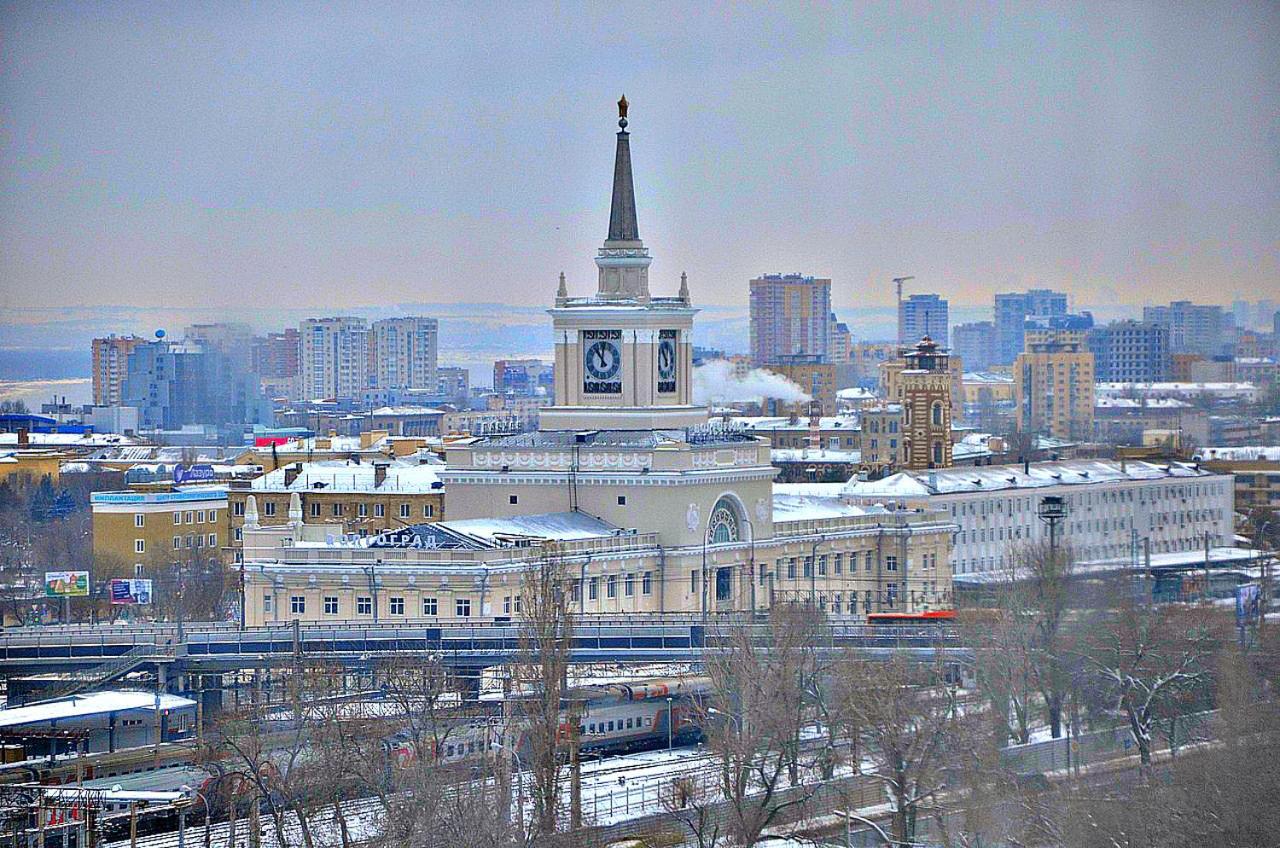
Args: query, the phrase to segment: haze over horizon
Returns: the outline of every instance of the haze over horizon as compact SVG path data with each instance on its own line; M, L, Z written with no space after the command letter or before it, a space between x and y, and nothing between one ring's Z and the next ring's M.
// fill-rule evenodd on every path
M505 7L486 16L464 6L342 6L321 17L305 6L174 5L0 4L0 308L103 305L241 307L256 300L336 315L347 305L492 300L520 306L546 306L562 268L577 295L595 290L592 256L606 231L617 97L629 99L640 231L653 254L654 293L673 293L685 269L696 304L744 305L749 277L780 270L832 277L835 309L888 306L893 275L914 274L916 291L937 291L958 306L988 304L994 291L1040 286L1064 289L1081 305L1280 296L1280 7L1270 2L1198 7L1119 4L1091 8L1018 4L736 9L733 14L674 5L632 11L583 5Z

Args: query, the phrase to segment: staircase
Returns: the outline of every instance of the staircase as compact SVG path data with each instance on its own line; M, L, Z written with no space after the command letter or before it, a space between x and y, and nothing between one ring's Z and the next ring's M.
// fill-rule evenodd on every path
M67 680L60 685L49 689L44 700L51 700L71 696L86 690L98 688L131 672L155 658L173 655L173 647L153 644L142 644L134 647L127 652L93 668L73 673Z

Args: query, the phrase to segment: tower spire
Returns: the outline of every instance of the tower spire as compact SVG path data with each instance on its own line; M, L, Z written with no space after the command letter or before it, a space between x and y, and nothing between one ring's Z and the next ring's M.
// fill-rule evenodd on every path
M629 141L627 112L629 104L624 94L618 103L619 114L617 140L610 220L607 242L625 241L633 242L639 240Z

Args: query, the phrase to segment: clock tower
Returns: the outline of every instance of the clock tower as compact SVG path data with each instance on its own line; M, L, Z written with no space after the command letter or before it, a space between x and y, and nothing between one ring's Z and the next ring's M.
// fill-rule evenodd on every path
M595 259L598 270L598 291L589 297L570 297L562 273L554 309L549 310L555 335L555 405L540 411L541 430L642 430L683 428L707 423L706 408L692 405L692 321L697 310L691 306L686 277L682 273L679 292L676 297L655 297L650 294L648 275L651 258L638 231L627 117L628 104L624 96L620 101L609 232Z

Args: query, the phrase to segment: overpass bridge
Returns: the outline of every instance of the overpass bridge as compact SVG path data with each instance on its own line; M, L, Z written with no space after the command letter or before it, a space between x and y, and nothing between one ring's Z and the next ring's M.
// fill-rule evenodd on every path
M283 626L240 629L233 623L219 622L18 628L0 632L0 676L34 672L69 673L68 687L88 690L138 669L152 669L169 677L182 674L216 674L234 670L288 666L304 658L360 667L391 656L430 656L458 670L477 670L511 661L521 649L521 627L509 622L438 625L372 623L366 622L298 623ZM723 647L742 622L691 618L593 619L575 621L571 650L572 662L638 663L700 661L707 652ZM884 625L830 622L820 630L820 647L830 650L852 648L877 656L905 649L930 657L937 651L967 659L954 628L940 624ZM766 626L749 624L764 638Z

